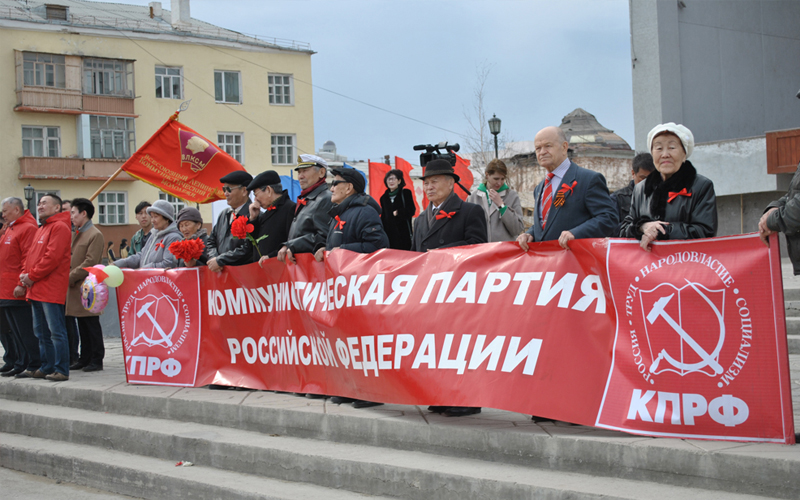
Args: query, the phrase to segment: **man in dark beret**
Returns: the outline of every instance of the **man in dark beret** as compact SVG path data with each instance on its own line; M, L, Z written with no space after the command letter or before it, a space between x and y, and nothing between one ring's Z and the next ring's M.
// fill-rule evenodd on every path
M427 163L422 179L425 192L430 203L415 221L411 251L423 252L433 249L461 246L488 242L488 233L485 213L479 205L462 201L454 191L455 184L459 179L449 162L443 159L436 159ZM429 406L429 411L455 417L481 413L480 407Z
M242 216L249 217L250 213L249 209L250 201L247 187L254 178L245 171L234 171L220 178L222 188L229 206L220 214L207 241L209 259L207 265L211 271L220 272L224 266L229 265L235 266L248 264L252 262L252 253L245 248L245 239L234 238L231 234L231 225L235 217Z
M294 217L295 205L282 185L280 177L276 171L268 170L257 175L248 186L255 199L250 206L250 221L254 227L253 236L257 243L257 250L248 239L245 244L246 248L250 250L253 260L260 263L264 260L277 256L278 252L288 238L290 228Z

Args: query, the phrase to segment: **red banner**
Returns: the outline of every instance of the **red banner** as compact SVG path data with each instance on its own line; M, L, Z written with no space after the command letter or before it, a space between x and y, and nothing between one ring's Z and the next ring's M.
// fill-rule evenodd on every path
M535 244L524 254L515 243L497 243L419 253L383 250L368 255L336 250L321 264L308 255L298 255L298 265L283 265L272 259L263 266L226 267L220 274L203 269L165 270L127 270L117 293L129 383L202 386L211 383L295 392L345 396L386 403L491 407L646 435L745 441L794 442L785 320L777 240L769 249L752 235L654 244L652 252L643 252L634 240L574 240L568 252L553 242Z
M141 147L123 164L122 169L129 174L183 200L199 203L206 203L225 199L219 179L232 171L245 170L240 164L210 141L182 123L178 122L176 113Z
M380 197L384 194L386 187L384 183L384 179L386 175L391 169L391 165L384 163L368 161L369 185L369 194L373 197L376 202L380 203Z

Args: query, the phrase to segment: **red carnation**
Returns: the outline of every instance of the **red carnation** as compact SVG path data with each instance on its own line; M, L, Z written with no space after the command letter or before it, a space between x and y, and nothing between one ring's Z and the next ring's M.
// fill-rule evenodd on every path
M231 230L231 235L235 238L239 239L243 239L247 237L248 233L254 232L254 226L249 223L249 218L246 216L238 216L232 221Z
M205 248L205 245L201 239L188 239L174 242L170 245L169 250L177 259L182 259L185 261L195 260L201 257Z

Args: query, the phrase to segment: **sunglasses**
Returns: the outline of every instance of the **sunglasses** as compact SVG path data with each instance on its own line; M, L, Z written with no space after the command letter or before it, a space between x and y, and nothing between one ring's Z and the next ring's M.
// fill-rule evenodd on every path
M334 187L340 184L347 183L348 183L348 181L342 180L335 180L331 182L331 187Z
M245 187L243 186L237 186L232 188L227 186L223 186L222 188L223 192L227 193L231 193L233 189L239 189Z

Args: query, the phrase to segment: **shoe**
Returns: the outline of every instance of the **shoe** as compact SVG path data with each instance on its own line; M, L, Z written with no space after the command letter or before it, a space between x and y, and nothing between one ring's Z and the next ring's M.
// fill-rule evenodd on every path
M69 380L69 376L62 374L58 372L55 372L51 374L46 376L46 379L51 381L58 382L65 381Z
M103 366L99 364L90 364L82 368L83 373L84 372L90 372L101 371L103 370Z
M383 403L366 401L361 400L357 400L352 402L352 407L357 409L373 407L383 405Z
M17 374L15 377L15 379L33 378L34 371L27 370Z
M355 399L344 397L336 396L334 396L329 399L331 403L339 405L345 403L352 403L356 401Z
M69 369L75 371L80 370L89 365L83 363L79 361L76 362L72 363L69 367Z
M481 407L451 407L442 413L449 417L458 417L471 415L481 413Z
M5 377L12 377L24 371L23 369L12 369L3 373L0 373L0 376Z
M430 406L426 409L430 412L440 414L452 407L444 406Z
M32 378L40 379L44 379L48 376L45 373L38 369L32 374Z
M15 365L11 364L5 364L1 367L0 368L0 373L5 373L13 369Z

